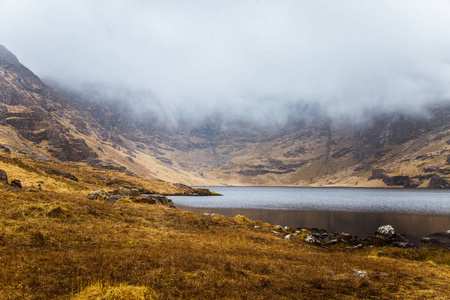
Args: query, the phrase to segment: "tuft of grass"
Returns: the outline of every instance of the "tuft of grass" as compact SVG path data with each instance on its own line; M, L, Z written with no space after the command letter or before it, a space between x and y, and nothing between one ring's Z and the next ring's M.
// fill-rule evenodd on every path
M129 199L123 199L124 198L117 200L117 202L115 203L129 204L133 203L133 201Z
M221 194L210 190L210 195L213 196L224 196Z
M155 299L155 295L154 291L147 287L143 286L136 286L124 284L120 284L116 286L105 284L99 282L95 284L88 287L75 295L71 300L150 300Z

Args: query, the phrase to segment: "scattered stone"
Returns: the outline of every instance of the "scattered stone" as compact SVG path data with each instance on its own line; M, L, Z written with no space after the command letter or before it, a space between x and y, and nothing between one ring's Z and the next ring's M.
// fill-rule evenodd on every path
M256 229L260 229L262 227L255 225L254 228Z
M305 242L311 244L320 244L320 241L318 239L311 235L309 235L305 238Z
M382 272L378 274L381 276L384 277L389 277L390 275L386 273Z
M106 195L106 192L103 190L95 190L97 191L93 191L92 194L95 195L102 195L102 196Z
M10 185L14 187L16 187L21 189L22 187L21 181L16 179L17 180L12 180Z
M331 240L324 243L328 246L334 245L338 243L338 240L336 239Z
M139 196L140 195L140 191L137 189L131 189L131 191L130 195L133 196Z
M93 191L88 197L88 199L93 200L103 200L106 196L107 193L103 190L95 190L97 191Z
M363 248L363 245L361 244L359 244L353 247L352 248L352 249L359 250Z
M7 174L4 170L0 170L0 181L4 182L4 183L8 184L8 179Z
M292 237L292 235L290 234L286 234L288 235L284 236L285 241L286 240L290 240Z
M362 278L368 278L368 273L366 271L362 271L357 269L353 269L354 275L354 276Z

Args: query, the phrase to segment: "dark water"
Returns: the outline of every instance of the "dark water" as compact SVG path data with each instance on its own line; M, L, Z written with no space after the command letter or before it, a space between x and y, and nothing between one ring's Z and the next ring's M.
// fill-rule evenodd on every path
M233 216L240 214L254 220L260 220L274 224L292 227L312 226L325 229L330 232L346 232L363 237L369 236L381 225L390 224L399 232L404 233L410 240L417 242L424 236L431 233L450 229L450 192L443 190L372 189L336 188L261 187L260 187L213 187L209 189L225 195L221 197L172 197L176 206L200 213L207 212Z

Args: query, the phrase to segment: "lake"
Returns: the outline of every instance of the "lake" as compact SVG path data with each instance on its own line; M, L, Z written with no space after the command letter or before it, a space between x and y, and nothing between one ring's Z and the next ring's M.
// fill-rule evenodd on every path
M380 225L389 224L412 241L418 243L423 236L436 232L450 229L450 191L444 190L392 189L334 188L277 187L206 187L225 196L198 197L172 196L175 206L200 213L208 212L231 216L240 214L252 219L294 228L299 227L310 226L325 229L330 232L347 232L362 238L367 237L374 233Z

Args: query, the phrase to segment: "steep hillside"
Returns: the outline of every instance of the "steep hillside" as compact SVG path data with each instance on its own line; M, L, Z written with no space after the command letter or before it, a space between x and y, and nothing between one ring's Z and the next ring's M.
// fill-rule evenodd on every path
M52 83L52 89L20 63L14 55L0 46L0 144L7 145L10 149L45 159L83 162L100 168L111 169L193 185L267 185L393 187L448 187L450 145L450 108L444 104L430 108L421 116L402 115L397 113L368 115L366 123L357 125L319 116L313 117L307 122L293 118L283 127L257 127L242 120L231 122L223 118L213 118L194 124L180 121L177 128L162 125L161 118L139 107L139 103L133 102L132 94L127 98L125 90L121 98L107 97L93 88L89 91L77 92Z
M123 130L128 127L128 120L115 119L113 113L109 112L107 107L81 101L74 101L57 93L45 84L35 75L20 63L15 56L4 47L0 45L0 143L13 151L48 160L83 162L96 167L105 169L126 171L152 177L185 183L202 184L209 184L207 180L202 179L198 180L190 174L166 165L157 159L152 151L145 151L145 146L139 142L139 138L142 134L131 129ZM132 135L131 141L126 135Z

